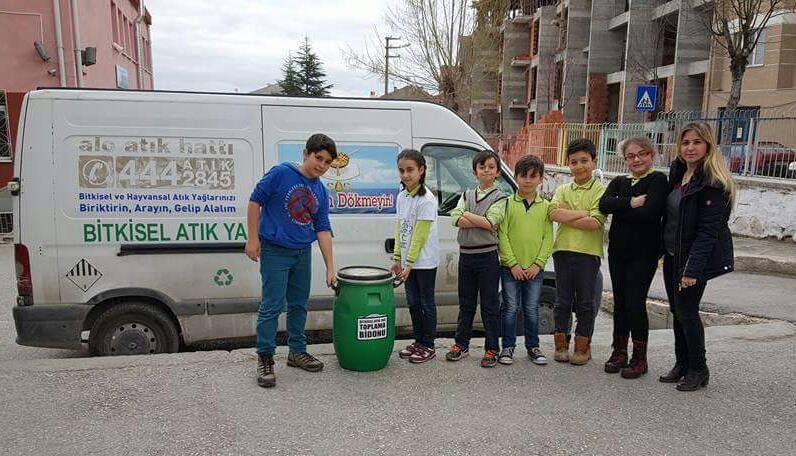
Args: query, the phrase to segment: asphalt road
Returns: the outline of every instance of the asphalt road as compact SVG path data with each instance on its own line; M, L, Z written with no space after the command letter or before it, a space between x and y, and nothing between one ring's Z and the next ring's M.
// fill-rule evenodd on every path
M277 357L277 387L269 391L256 387L252 351L202 352L142 357L0 361L0 385L4 405L0 410L0 435L6 455L154 454L158 455L253 454L653 454L790 454L796 445L796 394L792 380L796 374L795 327L789 323L708 328L708 354L712 377L708 389L686 394L656 381L656 376L672 363L670 331L660 330L652 333L650 355L652 372L638 381L627 380L601 372L601 363L608 354L609 334L602 331L595 336L595 361L584 367L556 364L540 367L520 358L513 366L480 369L475 356L456 364L437 359L425 365L411 365L394 357L386 370L366 374L340 370L331 354L320 356L328 365L323 373L311 374L285 367L283 354ZM315 346L315 353L332 353L330 346ZM543 336L543 346L549 350L551 338Z
M394 357L385 370L369 373L346 372L337 365L331 345L311 346L327 365L323 373L310 374L285 366L284 346L277 355L277 387L271 391L256 387L253 350L212 351L136 357L84 358L82 352L16 347L10 310L14 293L13 287L3 287L0 305L0 454L19 455L144 455L377 454L788 454L796 447L796 327L788 323L708 328L706 332L711 385L697 393L681 393L655 379L673 363L671 331L653 331L650 340L650 373L636 381L602 373L602 363L610 352L610 324L598 324L593 347L595 360L585 367L556 364L538 367L520 356L514 365L485 369L477 366L483 340L474 340L473 356L460 363L448 363L439 358L425 365L411 365ZM0 261L0 279L12 283L8 262ZM542 336L542 348L551 356L552 338ZM7 246L0 246L0 258L9 258ZM439 340L440 347L451 341Z

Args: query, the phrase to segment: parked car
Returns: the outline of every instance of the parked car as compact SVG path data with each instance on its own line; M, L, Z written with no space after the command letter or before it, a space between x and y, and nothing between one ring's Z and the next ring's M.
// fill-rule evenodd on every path
M796 161L796 151L792 148L786 146L776 141L759 141L754 148L748 148L744 145L735 146L731 146L730 163L730 169L732 173L759 176L787 178L792 178L796 177L796 172L788 169L790 164ZM749 154L749 158L748 169L746 168L747 164L745 153L747 150Z

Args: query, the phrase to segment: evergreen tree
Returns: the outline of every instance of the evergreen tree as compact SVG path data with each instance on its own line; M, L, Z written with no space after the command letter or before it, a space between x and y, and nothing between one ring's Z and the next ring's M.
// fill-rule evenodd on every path
M296 61L290 53L283 63L282 69L283 79L279 80L278 83L281 88L284 95L293 96L300 96L305 94L300 86L298 74L296 67Z
M318 56L313 52L308 38L306 36L304 42L300 47L295 62L297 69L297 76L299 88L305 96L309 96L320 97L329 96L329 91L333 86L333 84L326 84L326 74L323 70L323 65Z

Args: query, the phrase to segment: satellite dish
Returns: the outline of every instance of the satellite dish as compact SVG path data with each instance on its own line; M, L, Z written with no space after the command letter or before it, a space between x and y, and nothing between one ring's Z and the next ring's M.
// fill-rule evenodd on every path
M43 44L39 41L34 41L34 47L37 53L42 60L46 62L50 60L50 58Z

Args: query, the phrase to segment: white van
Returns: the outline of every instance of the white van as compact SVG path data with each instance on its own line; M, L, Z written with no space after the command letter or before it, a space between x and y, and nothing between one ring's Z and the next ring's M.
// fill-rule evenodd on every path
M92 353L105 355L171 352L200 341L253 337L261 292L258 268L244 254L246 206L253 186L272 165L285 161L299 161L305 140L318 131L334 138L342 155L323 178L329 190L336 267L371 265L389 267L394 242L395 200L400 187L394 159L402 148L420 149L428 160L427 184L439 199L439 230L441 254L437 285L440 328L457 322L457 243L448 216L463 189L475 186L471 157L489 145L455 113L437 104L412 101L362 99L300 98L254 95L54 89L29 92L21 109L14 179L12 183L18 300L13 312L20 345L80 349L86 341ZM317 246L307 330L331 329L333 292L325 287L322 261ZM397 326L412 326L399 289ZM515 187L506 168L497 185L508 193ZM549 311L554 293L548 286L542 299Z

